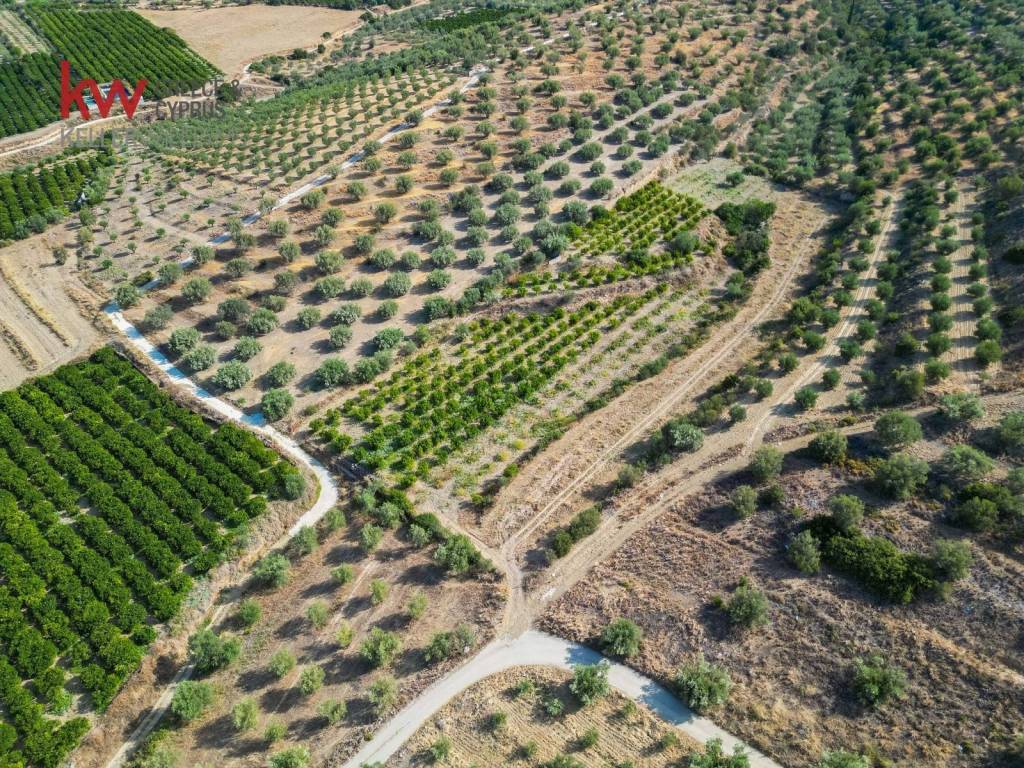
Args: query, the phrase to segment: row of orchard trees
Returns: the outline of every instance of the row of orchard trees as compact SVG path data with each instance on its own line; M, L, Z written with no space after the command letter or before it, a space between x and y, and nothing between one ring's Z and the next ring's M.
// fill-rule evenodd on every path
M192 574L204 572L223 559L240 527L265 509L267 495L301 495L302 476L250 433L228 425L214 430L199 417L180 407L122 359L106 348L84 363L71 365L0 395L0 573L0 696L9 727L0 727L0 764L59 765L84 731L76 719L58 728L42 714L63 715L72 705L65 675L75 676L95 709L104 710L136 667L155 636L151 623L171 619L192 587Z
M113 162L113 156L107 148L101 151L69 156L56 162L48 161L44 164L0 174L0 240L21 239L44 230L48 223L54 223L65 215L69 207L77 201L83 192L90 203L99 202L105 190L107 175L105 171Z
M120 79L131 89L140 78L148 80L144 96L160 98L198 88L217 74L217 70L193 51L171 30L159 28L135 12L117 9L83 11L78 9L48 9L43 6L32 6L26 13L27 21L41 33L61 56L69 61L76 76L95 79L99 83Z

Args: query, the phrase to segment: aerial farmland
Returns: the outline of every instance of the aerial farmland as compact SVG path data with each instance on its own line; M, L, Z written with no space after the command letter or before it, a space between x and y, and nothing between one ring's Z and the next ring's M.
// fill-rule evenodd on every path
M414 766L561 768L998 768L1024 765L1024 171L1024 6L1020 0L544 1L354 0L10 2L0 3L0 768L410 768Z

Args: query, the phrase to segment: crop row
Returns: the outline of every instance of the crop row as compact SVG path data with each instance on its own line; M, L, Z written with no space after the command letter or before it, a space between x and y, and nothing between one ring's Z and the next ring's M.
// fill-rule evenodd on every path
M638 260L612 266L595 266L563 272L529 272L517 276L505 290L505 295L521 297L555 291L575 290L618 282L625 280L663 272L685 266L692 262L692 254L682 254L665 253L653 255L643 260Z
M130 85L143 78L148 80L146 97L162 97L199 86L215 75L216 69L192 51L171 31L158 28L134 12L123 10L84 11L75 9L48 9L37 6L20 11L25 21L57 51L57 55L49 53L30 53L0 61L0 137L31 131L60 119L60 60L65 57L71 64L74 79L91 78L101 83L119 78Z
M400 105L408 109L428 99L451 82L452 78L419 68L400 75L347 80L295 90L271 100L230 109L222 118L215 121L196 119L156 123L146 135L150 148L168 155L181 157L189 167L204 168L290 170L322 150L329 151L325 160L338 155L371 132L373 120L390 114L395 118L402 113Z
M113 163L113 156L107 151L76 156L72 156L60 161L0 174L0 240L19 239L44 230L47 224L58 220L100 174L101 170Z
M57 120L59 116L60 90L60 76L58 60L50 54L34 53L0 62L0 136L9 136L34 130Z
M591 302L572 312L530 316L523 324L503 326L507 333L473 349L467 360L442 364L437 357L420 356L403 369L403 375L343 403L337 413L366 423L370 428L351 453L353 460L376 469L391 468L401 472L404 484L426 475L432 466L444 464L450 455L499 420L509 409L535 395L563 369L599 340L602 332L618 325L656 295L656 290L640 296L622 296L605 305ZM333 440L328 424L320 425L320 438Z
M33 765L58 765L82 734L42 717L44 709L61 716L72 704L64 672L74 675L96 709L104 709L139 663L155 634L150 622L172 619L192 586L191 574L204 572L223 558L236 530L265 509L267 494L279 494L297 472L249 433L230 425L214 430L199 417L178 406L124 360L105 348L83 363L71 365L0 395L0 573L0 698L10 730L0 724L0 764L17 764L19 752ZM5 684L10 670L17 675L17 687L32 694L27 698Z
M45 9L41 6L31 6L25 12L27 20L70 62L75 75L102 83L119 79L132 86L140 79L147 79L146 96L161 98L197 88L217 74L217 70L193 51L171 30L159 28L141 16L131 11L115 9L107 10Z
M660 241L668 241L680 233L692 229L707 212L696 199L669 189L657 181L651 181L633 193L617 200L610 214L596 218L587 225L577 239L579 251L584 255L600 255L610 253L621 253L631 249L645 249Z

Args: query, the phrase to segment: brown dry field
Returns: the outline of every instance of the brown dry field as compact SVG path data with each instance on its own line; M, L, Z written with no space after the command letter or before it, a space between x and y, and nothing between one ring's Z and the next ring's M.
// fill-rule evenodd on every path
M588 768L603 768L628 764L640 768L659 768L675 765L689 752L700 746L687 736L668 726L642 707L630 707L626 698L614 691L586 707L579 707L568 688L569 673L540 667L519 667L491 677L467 689L432 717L387 764L391 768L408 768L430 764L429 747L444 735L452 741L452 750L446 764L454 767L511 765L532 766L540 765L560 754L569 755ZM566 704L565 715L554 718L547 717L540 708L540 697L554 694ZM595 747L581 749L578 741L592 727L601 734ZM496 711L507 715L506 726L495 733L487 721ZM534 694L515 695L514 686L525 680L533 681L535 688ZM533 758L523 757L522 746L531 742L536 744L537 752ZM679 738L678 744L662 746L661 739L671 733Z
M322 41L321 34L330 32L332 37L358 26L361 12L304 6L287 6L244 5L206 9L158 10L143 8L138 12L159 27L171 27L198 53L219 68L230 78L240 77L245 64L255 59L269 54L313 46Z
M788 498L783 510L761 510L747 520L737 520L727 506L729 491L744 478L731 478L677 501L600 563L549 609L541 621L545 629L575 640L593 642L606 623L622 615L638 623L646 633L643 650L634 665L662 681L698 652L728 669L735 685L730 701L711 715L716 722L787 765L810 764L826 749L857 749L899 765L982 766L982 755L1008 747L1009 737L1024 725L1021 713L1024 670L1018 651L1024 620L1020 612L1024 567L1019 552L993 541L975 541L975 564L969 578L957 583L948 599L925 598L910 606L889 605L872 598L850 580L825 568L818 576L803 576L784 561L783 548L803 516L820 513L830 495L849 491L857 478L843 471L824 469L790 456L781 482ZM955 538L963 534L940 523L940 511L923 501L890 504L857 486L869 509L865 532L892 536L901 548L925 552L936 535ZM865 709L857 703L847 687L854 660L878 652L907 672L906 698L877 709ZM742 576L748 576L768 595L770 625L747 633L735 633L713 598L730 594ZM678 464L663 471L668 484Z
M400 706L462 660L426 665L421 652L432 634L466 622L476 631L477 648L493 635L493 625L500 612L502 588L486 578L459 579L446 577L430 558L429 550L417 550L401 536L388 532L376 553L366 556L358 546L358 524L353 524L327 536L315 552L294 563L289 584L276 590L234 591L223 619L211 627L219 632L240 633L232 604L242 598L255 598L262 608L262 617L253 629L240 634L243 654L234 665L207 678L217 692L215 704L198 722L174 729L170 745L181 755L179 765L264 766L269 748L261 735L271 721L287 725L287 735L273 750L300 744L308 748L317 761L336 760L353 750L378 724L365 695L372 681L387 673L399 682ZM372 625L399 633L404 648L390 670L373 670L359 658L359 646ZM231 707L245 696L253 697L261 709L258 726L246 734L238 734L231 723ZM296 686L303 667L316 663L327 673L322 690L310 697L303 697ZM291 651L299 661L295 669L279 682L266 668L270 656L283 648ZM329 699L346 701L349 716L332 728L317 713L317 706ZM328 604L328 626L316 631L306 619L307 608L317 600ZM421 592L429 601L422 618L412 621L405 611L411 598ZM379 578L390 584L390 595L376 607L370 601L370 583ZM356 578L347 585L337 586L329 572L345 562L353 566ZM344 621L355 631L350 647L340 648L335 638ZM182 663L182 657L162 659L168 676Z
M26 378L44 373L81 355L100 342L101 334L94 322L100 299L81 280L75 269L76 256L70 253L68 263L62 266L54 263L51 249L58 241L59 229L14 243L0 251L0 389L14 388Z

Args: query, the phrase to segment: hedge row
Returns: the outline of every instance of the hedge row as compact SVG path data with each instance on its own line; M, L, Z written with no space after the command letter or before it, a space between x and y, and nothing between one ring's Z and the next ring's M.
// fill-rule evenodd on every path
M110 349L102 349L85 362L70 365L0 395L0 657L0 764L59 765L83 733L82 718L60 724L43 713L63 714L72 703L68 690L84 689L94 709L103 710L139 664L156 634L151 623L173 618L193 584L192 577L221 561L241 527L265 510L267 495L279 495L297 471L249 433L229 424L216 429L178 405ZM67 675L78 678L76 686L67 686Z

